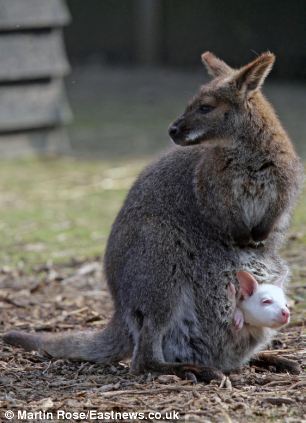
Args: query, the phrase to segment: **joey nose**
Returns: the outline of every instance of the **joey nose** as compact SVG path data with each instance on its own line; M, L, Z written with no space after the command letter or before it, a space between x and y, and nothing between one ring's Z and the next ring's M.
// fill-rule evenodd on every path
M289 321L290 313L288 309L287 308L283 308L281 311L281 317L283 322L286 323Z

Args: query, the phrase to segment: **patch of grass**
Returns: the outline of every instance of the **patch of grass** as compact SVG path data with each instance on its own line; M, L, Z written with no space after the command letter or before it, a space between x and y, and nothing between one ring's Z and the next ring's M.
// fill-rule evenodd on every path
M56 262L68 261L72 258L84 258L99 255L103 252L112 222L123 201L128 189L136 176L145 164L144 160L123 162L83 161L64 158L60 159L37 160L39 159L3 161L0 168L0 223L1 237L0 260L1 265L15 266L23 262L25 267L49 261Z
M299 200L293 216L292 227L292 229L296 232L300 233L302 241L306 243L306 186Z
M300 256L300 265L295 270L295 266L292 266L293 273L295 274L299 267L302 267L305 271L306 259L305 261L306 247L306 186L304 183L304 189L298 201L297 206L294 211L292 222L289 233L291 234L288 241L285 245L283 249L283 253L286 258L296 256Z
M93 257L103 253L112 222L121 206L128 190L137 175L148 161L143 159L135 160L113 161L78 160L63 158L42 160L36 159L1 161L0 169L0 228L1 234L0 261L1 265L16 266L22 262L26 267L50 261L55 263L66 262L73 258L81 259ZM306 244L306 191L304 191L294 215L292 231L298 235L293 243L297 246L301 243Z

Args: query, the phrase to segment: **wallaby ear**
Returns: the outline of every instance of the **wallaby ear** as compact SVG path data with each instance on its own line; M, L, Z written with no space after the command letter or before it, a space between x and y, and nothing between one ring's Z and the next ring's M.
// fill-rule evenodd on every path
M256 59L250 63L240 69L237 73L234 78L238 89L244 93L252 92L261 88L265 79L271 70L273 66L275 59L275 55L269 52L267 52L262 54Z
M201 59L207 70L209 75L213 77L223 76L227 76L231 74L233 70L230 66L228 66L225 62L218 58L212 53L208 51L202 54Z
M256 280L253 275L248 272L244 271L238 271L236 275L239 282L240 288L240 290L244 297L249 297L254 294L258 287L258 284Z

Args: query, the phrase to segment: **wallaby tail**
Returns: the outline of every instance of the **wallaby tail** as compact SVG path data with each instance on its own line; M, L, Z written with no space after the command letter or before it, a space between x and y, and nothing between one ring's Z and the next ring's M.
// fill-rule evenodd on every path
M33 334L15 331L10 331L3 336L3 340L10 345L21 347L29 351L36 350L46 354L54 358L61 358L75 360L95 362L105 364L119 361L131 355L132 349L132 341L127 331L120 322L113 318L103 330L99 331L92 331L60 333L51 334L47 333Z

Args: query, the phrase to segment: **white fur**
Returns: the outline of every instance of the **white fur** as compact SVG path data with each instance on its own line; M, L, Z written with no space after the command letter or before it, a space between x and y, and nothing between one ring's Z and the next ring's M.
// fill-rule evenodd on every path
M233 181L233 193L235 198L239 200L243 214L243 220L247 227L253 227L260 223L267 212L271 201L275 201L277 194L276 190L274 185L270 184L265 184L264 188L261 188L261 193L259 196L258 192L260 181L250 179L249 181L248 192L245 192L245 179L238 178Z
M196 140L205 134L205 132L200 130L193 130L195 131L191 131L186 137L186 140L189 141L194 141Z
M282 310L289 312L287 305L287 301L283 289L277 286L270 284L260 284L252 295L240 301L238 307L243 313L245 322L253 326L261 327L278 328L289 322L284 322L282 318ZM273 302L270 304L263 304L261 300L268 299Z

